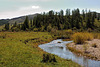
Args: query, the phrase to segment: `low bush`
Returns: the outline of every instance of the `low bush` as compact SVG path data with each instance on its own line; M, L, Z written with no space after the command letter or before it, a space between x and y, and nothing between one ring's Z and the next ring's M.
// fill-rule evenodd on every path
M93 34L91 33L83 33L83 36L87 39L85 40L89 40L88 41L93 39Z
M73 32L70 28L69 30L65 31L66 34L73 34Z
M93 35L90 33L78 33L80 32L73 34L72 37L75 43L78 44L82 44L86 42L84 41L92 40L93 39Z
M50 54L43 54L43 58L42 62L57 62L55 56Z
M100 39L100 33L93 33L94 39Z
M72 37L73 39L76 44L80 44L84 43L86 38L83 36L83 33L75 33L75 35L74 33Z

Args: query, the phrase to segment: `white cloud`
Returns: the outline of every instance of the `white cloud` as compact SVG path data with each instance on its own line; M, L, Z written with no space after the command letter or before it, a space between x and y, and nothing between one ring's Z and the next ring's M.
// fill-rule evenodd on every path
M13 11L15 10L12 11L0 12L0 19L12 18L21 16L26 15L38 13L49 11L42 8L39 7L41 6L29 6L27 7L22 7L20 8L16 11L17 10Z
M37 6L32 6L33 9L39 9L41 7Z
M32 10L36 9L36 10L40 9L40 6L30 6L26 7L20 7L19 10Z

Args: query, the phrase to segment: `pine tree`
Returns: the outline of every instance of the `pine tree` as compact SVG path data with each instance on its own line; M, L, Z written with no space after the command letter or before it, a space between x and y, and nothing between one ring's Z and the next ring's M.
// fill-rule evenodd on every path
M8 22L6 25L5 23L5 29L8 30L10 29L10 26Z
M13 27L17 27L17 22L15 22L13 26Z
M28 28L29 30L29 20L27 15L26 18L24 22L25 26L25 28Z
M83 9L82 12L83 20L85 20L85 11Z
M32 29L33 24L33 20L30 20L30 26Z
M60 12L60 23L63 24L64 22L64 11L62 9Z
M29 22L28 17L27 15L23 25L22 26L22 30L30 29L29 28Z

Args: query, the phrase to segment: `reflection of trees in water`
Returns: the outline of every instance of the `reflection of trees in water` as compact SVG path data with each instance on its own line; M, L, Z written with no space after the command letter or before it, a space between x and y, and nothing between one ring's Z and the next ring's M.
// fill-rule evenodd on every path
M83 63L84 67L88 67L88 59L87 58L83 58Z
M63 51L66 51L66 47L63 47Z

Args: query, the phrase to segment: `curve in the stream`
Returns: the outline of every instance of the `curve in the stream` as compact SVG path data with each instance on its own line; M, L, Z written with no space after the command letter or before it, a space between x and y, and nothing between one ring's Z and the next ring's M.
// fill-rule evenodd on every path
M66 44L73 42L74 41L63 41L60 39L56 40L53 40L52 42L40 45L39 46L40 48L49 53L54 54L62 58L66 59L70 59L75 62L85 67L100 67L100 61L97 61L85 58L82 56L80 57L74 54L66 48Z

